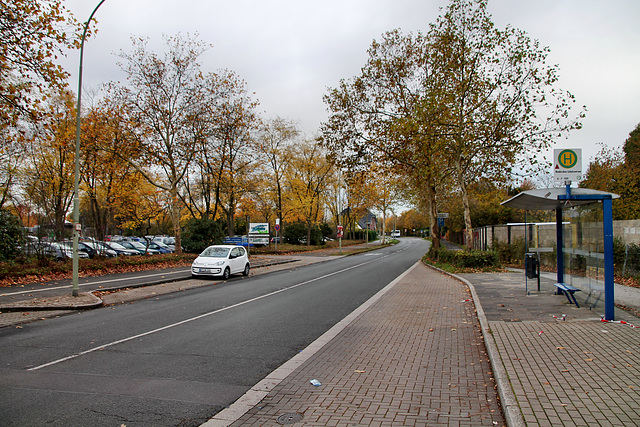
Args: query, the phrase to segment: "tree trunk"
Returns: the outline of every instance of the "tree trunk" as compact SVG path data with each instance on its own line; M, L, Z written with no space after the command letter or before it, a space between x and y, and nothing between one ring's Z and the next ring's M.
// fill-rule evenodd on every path
M171 209L171 213L173 225L173 229L175 241L175 254L182 254L181 238L180 215L180 207L178 193L176 184L171 187L171 198L172 202Z
M461 159L457 159L455 164L456 168L456 176L462 195L465 229L465 242L466 246L469 250L473 248L473 231L471 217L469 197L465 179L464 178L464 174L462 170Z
M427 199L429 210L429 214L432 244L434 249L436 250L440 249L441 244L441 240L440 231L437 220L437 211L436 188L432 181L433 181L432 175L430 172L427 176L427 180L426 184L427 190Z

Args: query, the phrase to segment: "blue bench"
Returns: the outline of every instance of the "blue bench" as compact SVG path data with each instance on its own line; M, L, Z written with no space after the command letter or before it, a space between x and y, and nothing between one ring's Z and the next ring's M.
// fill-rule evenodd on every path
M562 292L567 298L568 299L570 304L574 303L579 309L579 306L576 300L574 293L581 290L579 289L574 287L563 283L554 283L554 287L558 288L558 293Z

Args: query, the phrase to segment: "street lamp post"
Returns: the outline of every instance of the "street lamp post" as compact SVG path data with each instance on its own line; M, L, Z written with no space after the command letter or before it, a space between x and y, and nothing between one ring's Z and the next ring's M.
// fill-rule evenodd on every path
M72 288L72 296L77 297L79 294L79 283L78 285L79 268L78 245L81 226L79 222L79 180L80 168L79 164L80 146L81 110L82 75L83 65L83 57L85 37L90 23L94 15L98 9L106 0L101 0L99 4L94 9L84 26L81 42L80 54L78 91L76 115L76 133L74 191L73 210L73 265Z

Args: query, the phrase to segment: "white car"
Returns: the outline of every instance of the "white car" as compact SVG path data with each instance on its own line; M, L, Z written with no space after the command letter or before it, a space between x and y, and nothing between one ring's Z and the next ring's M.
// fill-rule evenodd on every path
M193 277L210 276L220 276L226 281L231 274L241 273L245 276L249 276L250 266L247 252L244 247L240 246L226 245L213 245L205 249L192 263L191 272Z

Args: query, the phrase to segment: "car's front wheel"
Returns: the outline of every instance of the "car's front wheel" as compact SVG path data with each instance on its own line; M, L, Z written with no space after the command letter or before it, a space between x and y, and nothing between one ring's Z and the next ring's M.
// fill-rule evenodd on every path
M222 276L224 280L228 280L230 276L230 270L228 266L224 271Z
M244 276L248 276L250 271L250 265L247 263L245 266L243 273Z

